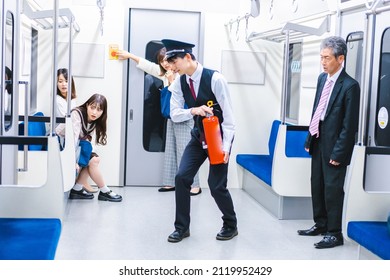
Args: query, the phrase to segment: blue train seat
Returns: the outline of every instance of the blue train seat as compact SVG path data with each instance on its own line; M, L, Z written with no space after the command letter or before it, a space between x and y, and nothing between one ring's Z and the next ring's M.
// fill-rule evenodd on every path
M63 216L65 204L64 184L58 140L56 136L47 136L47 141L48 152L42 152L47 158L47 175L44 181L41 185L27 184L0 184L0 259L11 260L45 260L54 259L56 250L61 232L61 223ZM15 142L14 145L20 144Z
M355 145L350 165L348 170L344 187L345 192L343 208L343 216L342 231L347 233L344 238L359 245L358 256L359 259L370 259L375 258L390 259L390 235L387 229L386 220L390 211L390 194L383 192L367 192L364 188L364 171L366 166L365 162L367 147L360 145Z
M304 149L304 143L307 136L307 127L283 124L278 120L274 120L272 124L268 141L268 154L237 154L236 161L243 174L241 183L241 187L251 195L267 209L279 219L307 219L312 218L310 191L310 156Z
M30 121L28 125L28 136L45 136L46 134L46 129L45 122L38 122ZM47 150L47 147L40 145L29 145L27 150L36 150L40 151L43 150ZM20 122L18 127L19 131L19 135L24 135L24 122ZM33 115L35 116L44 116L43 112L38 112ZM23 146L19 145L18 149L23 151Z
M360 245L379 257L385 260L390 260L390 235L387 226L387 222L373 221L350 221L348 224L347 231L348 237L355 241Z
M61 231L61 223L60 219L26 218L0 218L0 260L53 260L54 258Z
M267 155L253 154L238 154L236 157L236 162L241 166L247 170L266 183L267 185L272 186L272 181L271 177L272 173L272 165L275 147L276 140L278 132L279 126L281 122L277 120L273 121L268 143L269 152Z

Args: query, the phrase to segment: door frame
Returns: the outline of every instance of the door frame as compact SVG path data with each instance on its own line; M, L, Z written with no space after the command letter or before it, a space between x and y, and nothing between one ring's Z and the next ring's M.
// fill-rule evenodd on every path
M127 146L128 140L128 123L130 122L131 114L131 109L129 105L129 94L130 90L129 75L136 65L133 62L129 61L124 63L123 74L123 96L122 111L124 115L124 121L121 128L122 133L121 138L121 150L123 151L120 163L121 169L120 171L121 185L128 186L154 186L159 185L159 182L147 182L144 184L139 182L135 183L129 183L129 176L127 173L129 166L128 160L127 160L129 151ZM201 63L203 63L204 40L204 14L199 11L182 11L158 9L136 8L130 8L130 6L126 12L125 22L127 23L125 31L124 49L129 50L131 43L130 44L131 22L131 15L132 11L158 12L165 13L179 13L184 15L193 14L197 14L199 18L198 33L198 43L194 50L197 50L197 54L195 53L197 60ZM181 35L175 36L165 36L164 32L162 32L162 38L151 38L150 41L154 40L168 38L177 38L177 40L190 41L189 39L183 39ZM161 163L160 170L149 170L149 172L157 173L161 174L161 182L162 180L162 159L163 153L161 153ZM134 53L142 57L143 53ZM140 160L135 158L132 160ZM181 34L179 31L177 34Z
M0 135L5 136L18 136L18 112L19 108L18 104L19 86L19 48L20 26L20 22L19 1L9 0L1 0L1 8L2 6L0 21L1 19L0 28L0 35L1 41L0 52L1 68L0 73L2 81L1 83L1 98L3 99L5 85L4 78L4 68L6 65L5 51L6 45L5 33L7 32L5 27L6 23L6 15L9 10L13 14L13 19L12 66L12 106L11 125L8 130L5 130L4 117L4 112L0 112L2 113L0 129ZM16 184L17 180L17 145L0 145L0 184Z

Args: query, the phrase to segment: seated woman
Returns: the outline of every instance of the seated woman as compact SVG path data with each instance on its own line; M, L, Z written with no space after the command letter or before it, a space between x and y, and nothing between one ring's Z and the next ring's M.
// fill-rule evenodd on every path
M75 141L75 145L78 149L80 143L91 142L92 134L94 134L96 144L106 145L107 109L107 99L102 95L98 94L94 94L83 104L73 109L71 112ZM118 202L122 201L122 196L118 195L108 188L104 181L103 177L99 168L100 158L95 152L91 152L88 161L85 167L79 165L80 161L79 156L75 157L78 159L76 166L78 173L75 184L71 190L69 195L69 199L93 199L94 195L85 191L83 188L83 184L87 179L89 175L98 187L100 191L98 196L98 200L107 201ZM65 131L58 126L56 131L58 135L63 136Z

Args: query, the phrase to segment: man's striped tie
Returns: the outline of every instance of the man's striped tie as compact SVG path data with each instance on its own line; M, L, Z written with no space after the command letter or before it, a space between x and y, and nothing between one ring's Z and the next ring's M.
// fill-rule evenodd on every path
M314 136L316 135L317 139L319 136L319 124L322 113L326 105L332 86L333 81L329 79L328 79L325 84L322 92L321 95L319 103L313 116L309 127L309 131L313 137Z

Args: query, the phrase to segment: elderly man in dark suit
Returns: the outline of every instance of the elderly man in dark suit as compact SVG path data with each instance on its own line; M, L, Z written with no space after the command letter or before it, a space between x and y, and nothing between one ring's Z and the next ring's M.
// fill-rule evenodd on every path
M318 78L317 87L312 116L305 148L312 155L311 174L311 186L314 226L306 230L298 230L298 234L306 236L325 235L320 242L314 244L315 248L332 248L343 244L342 225L342 214L344 195L344 183L347 167L350 162L355 142L355 136L358 128L360 89L358 82L348 75L343 67L347 51L347 46L343 38L334 36L322 40L320 53L322 66L324 71Z

